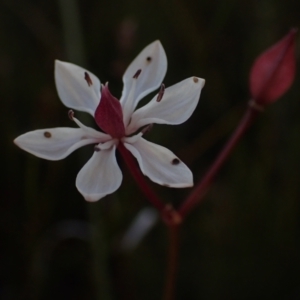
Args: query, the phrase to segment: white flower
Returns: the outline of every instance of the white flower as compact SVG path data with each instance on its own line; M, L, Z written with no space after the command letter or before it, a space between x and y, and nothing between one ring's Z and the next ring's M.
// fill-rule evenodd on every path
M201 90L204 85L204 80L196 77L192 77L165 89L161 83L165 75L167 67L167 60L163 47L159 41L155 41L145 48L128 67L123 77L124 87L120 101L113 97L108 90L108 84L102 87L98 78L87 70L73 64L59 61L55 61L55 79L59 97L65 106L77 110L87 112L93 116L97 124L104 132L97 131L84 125L74 117L74 113L70 110L70 118L75 121L79 128L56 128L31 131L16 138L14 142L21 148L41 158L52 160L61 160L78 148L88 144L96 144L94 154L79 172L76 179L76 185L79 191L87 201L96 201L118 189L122 180L122 174L116 160L115 151L119 143L123 143L138 161L141 171L153 181L159 184L177 188L193 186L193 177L190 169L170 151L163 147L147 141L142 137L143 133L140 128L154 123L175 125L185 122L192 114L198 102ZM139 100L161 86L160 92L148 104L134 111Z

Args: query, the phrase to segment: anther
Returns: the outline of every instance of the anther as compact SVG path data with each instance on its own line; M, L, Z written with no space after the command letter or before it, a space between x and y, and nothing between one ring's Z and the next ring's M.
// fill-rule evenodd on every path
M94 151L99 152L101 150L97 145L94 147Z
M180 162L180 160L176 158L174 158L171 163L174 165L178 165Z
M152 58L149 56L146 58L147 62L151 62Z
M73 110L69 110L68 113L68 117L71 118L69 119L73 121L74 119L74 111Z
M141 73L142 70L141 69L137 70L138 71L134 74L133 78L136 79L138 78Z
M51 136L52 136L50 132L46 131L45 130L44 135L46 138L51 138Z
M94 83L92 81L91 78L87 72L84 72L84 78L86 81L89 87Z
M193 77L193 81L196 83L198 83L199 79L197 77Z
M160 88L160 90L157 97L156 101L159 102L162 100L165 90L165 86L163 83Z

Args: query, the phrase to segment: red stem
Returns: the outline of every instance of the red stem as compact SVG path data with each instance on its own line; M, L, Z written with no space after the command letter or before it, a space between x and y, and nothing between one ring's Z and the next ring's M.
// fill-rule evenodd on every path
M161 212L163 212L165 208L165 205L158 197L148 185L143 174L141 172L135 160L132 155L122 142L120 141L118 145L118 149L120 152L122 156L132 175L136 181L138 185L142 191L152 204L155 207Z
M165 289L164 293L163 300L170 300L174 299L175 289L176 278L178 267L179 245L179 231L180 225L173 225L175 226L170 226L168 227L169 231L169 241L168 258L168 262L166 278Z
M207 190L222 166L223 164L231 153L233 149L249 127L253 122L257 116L259 112L256 106L252 104L252 108L250 105L240 122L237 128L230 138L225 146L202 180L194 189L182 205L178 211L183 219L187 214L193 207L201 202Z

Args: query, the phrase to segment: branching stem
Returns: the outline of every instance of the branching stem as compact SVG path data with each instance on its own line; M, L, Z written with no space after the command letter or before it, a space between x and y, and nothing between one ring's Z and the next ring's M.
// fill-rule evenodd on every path
M198 204L202 201L204 196L215 177L218 173L220 169L233 150L236 145L253 122L259 113L259 110L254 106L252 101L245 113L238 126L219 155L203 178L199 183L193 190L192 192L187 198L178 211L179 215L183 218Z

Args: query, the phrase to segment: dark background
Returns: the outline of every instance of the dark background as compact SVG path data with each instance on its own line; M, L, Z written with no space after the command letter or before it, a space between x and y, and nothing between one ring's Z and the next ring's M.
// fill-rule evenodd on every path
M53 75L54 59L69 61L82 66L96 74L103 83L109 81L113 93L119 97L122 89L121 77L127 65L150 42L160 38L168 57L168 70L164 83L168 86L193 75L205 78L206 84L196 111L186 123L178 126L156 125L146 138L172 150L192 169L196 181L202 176L240 119L249 99L248 76L253 61L259 54L286 34L290 28L300 26L300 0L255 0L245 1L229 0L122 1L70 0L51 1L33 0L0 0L0 133L1 139L0 266L0 299L140 299L147 300L160 299L164 282L167 242L167 230L159 221L134 250L125 252L121 250L120 240L139 211L149 206L120 159L124 175L123 184L117 192L94 204L86 203L75 188L75 179L78 172L93 151L93 146L78 150L63 161L50 162L35 157L17 148L11 141L20 134L39 128L73 126L67 115L68 109L61 104L56 92ZM278 102L268 108L251 128L223 168L204 203L190 214L182 229L180 264L177 286L177 299L300 299L300 229L299 224L300 176L300 81L297 75L293 86ZM168 202L178 205L190 191L170 189L150 184ZM87 124L93 122L83 114L79 118ZM299 58L299 37L295 53Z

